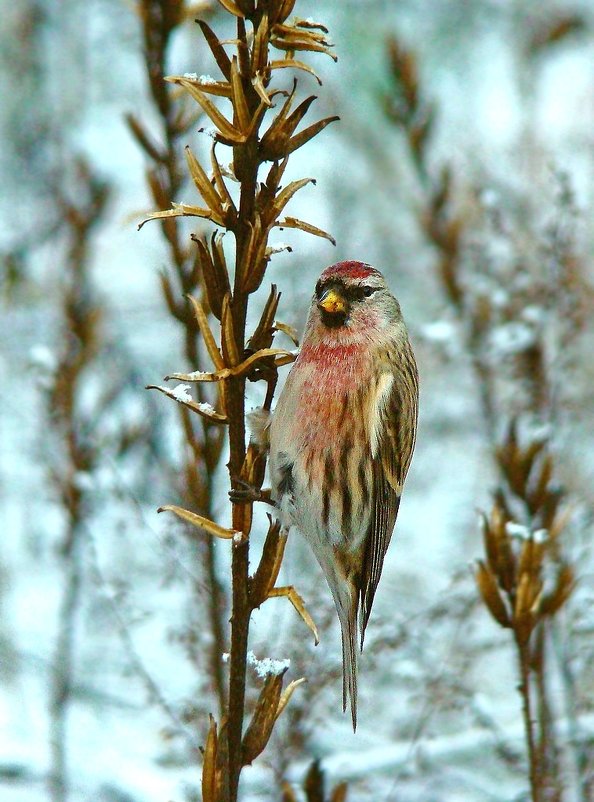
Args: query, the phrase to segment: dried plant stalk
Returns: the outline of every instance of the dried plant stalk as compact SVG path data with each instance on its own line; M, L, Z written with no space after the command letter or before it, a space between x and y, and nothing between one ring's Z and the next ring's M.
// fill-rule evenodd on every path
M543 439L533 440L524 446L519 443L516 426L512 424L499 451L503 480L496 492L495 504L489 517L483 519L486 562L479 562L476 577L479 591L490 614L501 626L511 629L517 653L532 798L536 802L554 797L559 792L556 756L559 752L551 726L550 705L546 689L545 640L548 623L566 603L574 587L574 572L560 553L560 539L568 518L560 507L563 497L553 483L552 458ZM518 501L527 512L526 519L521 522L509 510L518 508Z
M108 186L92 174L87 164L81 160L76 165L76 204L69 201L64 187L58 187L56 194L68 243L61 284L61 314L64 344L58 357L47 397L48 424L56 442L49 474L65 512L65 532L59 547L63 584L58 614L57 635L51 670L49 710L51 727L50 750L49 794L53 802L63 802L70 796L67 754L67 715L71 702L74 683L75 631L77 614L80 607L84 576L83 559L88 503L87 496L78 479L92 471L99 461L100 449L86 433L92 427L81 411L79 401L85 374L97 356L100 346L100 308L94 301L89 279L89 242L93 228L101 218L108 196Z
M554 483L553 456L547 439L532 436L522 445L515 416L497 397L497 384L502 366L500 360L494 367L487 357L489 340L497 325L521 321L523 311L535 302L560 314L550 300L555 290L546 284L547 278L524 283L522 291L506 289L506 306L498 309L489 294L473 293L473 276L463 273L463 246L473 218L469 212L456 209L452 171L447 164L435 179L429 166L429 145L436 117L436 107L424 99L415 55L394 37L387 46L395 92L384 103L388 116L403 132L422 193L423 204L419 220L421 228L437 253L437 274L443 291L465 334L465 344L473 366L495 462L500 476L492 512L483 519L485 560L478 562L475 576L479 593L493 620L512 632L517 656L532 799L536 802L560 798L562 791L558 768L559 749L547 683L547 646L555 615L564 607L574 587L574 571L562 553L562 538L568 522L567 512L562 510L564 495ZM539 332L513 357L514 369L509 379L525 392L524 415L532 421L552 420L555 413L545 333ZM496 435L510 419L501 445ZM571 259L572 277L576 274L575 259ZM574 325L570 336L575 336L580 327ZM549 33L552 42L556 34L553 27Z
M306 178L281 185L290 154L320 133L334 118L326 118L296 133L297 128L315 98L308 98L293 109L296 85L290 93L273 85L276 68L285 67L312 70L294 59L294 51L332 54L324 26L290 16L296 3L285 0L221 0L221 5L235 18L236 32L233 55L204 21L199 24L223 77L219 80L170 75L168 82L182 88L208 118L214 129L210 160L213 171L212 180L194 153L187 151L187 168L204 205L179 204L170 194L171 207L149 215L167 227L180 217L202 218L231 233L235 245L234 266L229 271L219 236L195 237L197 274L201 277L210 309L220 322L220 345L216 340L198 299L191 302L206 346L216 370L209 372L175 373L170 377L199 384L215 382L221 389L218 409L225 424L217 429L228 437L232 514L231 527L223 527L203 518L193 521L211 534L232 533L231 624L228 702L218 736L212 726L202 772L211 798L235 802L241 769L264 749L279 713L288 700L287 690L282 696L282 674L267 679L251 723L243 737L245 706L247 647L251 612L263 601L287 589L274 588L284 545L272 525L262 559L252 580L249 575L249 538L252 522L252 502L261 490L264 471L264 456L245 444L245 380L266 381L267 389L264 407L270 410L278 366L293 360L293 353L272 347L278 295L274 286L258 326L249 338L245 332L249 298L261 285L274 250L267 247L271 229L285 225L332 240L328 234L310 223L282 216L289 201L313 179ZM219 162L215 146L232 147L231 172L240 184L236 194L229 184L226 171ZM288 594L307 621L309 617L297 594ZM253 497L242 497L246 480L253 489ZM271 58L272 47L285 53L281 60ZM285 101L275 110L274 98L285 95ZM175 513L192 517L195 513L176 508ZM267 162L271 162L265 176L259 176ZM269 127L262 133L262 125L271 116ZM189 403L183 404L188 411L199 412ZM175 300L168 287L171 305Z
M144 61L150 92L161 121L161 131L157 136L148 131L143 122L129 114L127 120L132 134L148 161L147 182L155 205L163 207L178 195L187 179L186 166L196 187L211 187L201 166L187 146L185 141L198 116L185 99L176 97L176 87L165 81L165 67L174 33L185 21L188 10L182 0L139 0L137 7L142 26ZM169 312L182 328L184 359L195 369L200 368L204 358L200 346L200 338L204 340L210 360L217 357L212 351L214 339L209 333L208 313L209 307L216 311L200 270L206 251L198 234L196 248L185 242L177 220L167 216L162 221L161 228L170 258L169 268L160 275L163 296ZM207 519L212 517L212 477L221 458L224 436L219 426L227 419L212 406L218 403L199 386L196 401L190 395L151 385L180 404L180 424L187 445L179 493L182 502ZM196 539L190 526L188 534L200 558L203 585L207 588L206 606L211 637L207 649L208 669L218 701L219 715L223 714L226 703L226 686L220 656L227 648L224 623L227 598L218 576L215 547L211 537ZM204 607L203 590L197 582L195 605L201 612ZM224 366L220 357L214 364L217 370ZM191 305L184 301L183 295L193 298ZM214 189L209 197L214 200ZM215 396L220 399L220 389Z

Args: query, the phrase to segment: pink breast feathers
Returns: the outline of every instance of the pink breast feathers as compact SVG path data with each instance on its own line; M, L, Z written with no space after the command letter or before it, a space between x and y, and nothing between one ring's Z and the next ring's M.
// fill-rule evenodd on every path
M317 371L335 371L337 375L350 374L354 365L360 361L362 348L360 343L345 343L337 342L332 344L320 343L303 346L298 358L301 365L308 364L315 365Z
M299 396L299 407L300 427L303 444L323 449L330 445L328 438L328 421L337 421L340 426L352 426L351 414L352 406L349 402L361 386L362 381L370 380L366 366L362 364L363 350L360 345L353 344L328 346L319 344L314 346L307 346L302 349L299 359L305 368L304 377Z

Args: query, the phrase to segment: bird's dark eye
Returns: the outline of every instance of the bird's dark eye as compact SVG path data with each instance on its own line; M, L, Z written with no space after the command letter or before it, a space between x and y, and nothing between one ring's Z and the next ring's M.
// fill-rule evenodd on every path
M347 288L347 295L352 301L356 301L360 302L369 297L379 289L379 288L368 286L355 285Z

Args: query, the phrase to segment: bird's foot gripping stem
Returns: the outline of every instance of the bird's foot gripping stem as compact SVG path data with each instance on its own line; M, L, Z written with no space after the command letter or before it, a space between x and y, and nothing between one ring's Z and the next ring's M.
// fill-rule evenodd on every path
M229 497L232 503L241 504L245 504L259 502L265 503L276 508L276 504L271 498L271 490L268 488L261 489L241 479L237 478L233 481L237 486L229 491Z

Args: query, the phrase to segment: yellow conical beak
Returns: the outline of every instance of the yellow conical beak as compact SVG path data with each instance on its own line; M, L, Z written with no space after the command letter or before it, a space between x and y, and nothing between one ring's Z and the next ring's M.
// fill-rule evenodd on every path
M324 292L317 305L321 309L330 314L339 314L346 315L348 312L348 302L336 289L330 288Z

